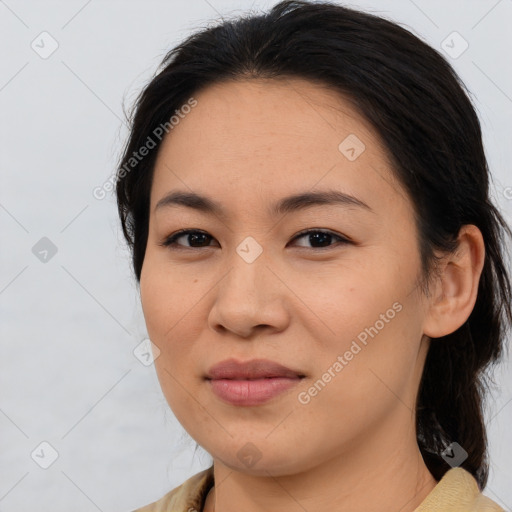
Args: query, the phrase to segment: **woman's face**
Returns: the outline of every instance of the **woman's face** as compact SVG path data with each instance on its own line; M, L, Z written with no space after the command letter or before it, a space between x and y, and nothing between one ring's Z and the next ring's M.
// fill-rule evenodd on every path
M344 99L331 91L304 80L226 82L208 88L196 95L197 105L172 129L159 150L151 192L149 234L140 283L141 299L149 337L161 351L155 362L164 395L181 425L213 458L231 468L256 474L288 475L340 457L372 460L381 451L414 435L414 404L429 339L422 335L428 308L420 290L420 260L412 204L394 177L384 151L373 130ZM211 381L207 376L212 366L231 357L240 362L264 358L290 368L297 377L243 382ZM219 207L212 214L201 201L170 201L155 208L164 197L173 192L198 195ZM281 203L293 195L338 194L338 202L301 198ZM160 245L182 228L201 232L178 236L171 245ZM273 386L282 392L266 394Z

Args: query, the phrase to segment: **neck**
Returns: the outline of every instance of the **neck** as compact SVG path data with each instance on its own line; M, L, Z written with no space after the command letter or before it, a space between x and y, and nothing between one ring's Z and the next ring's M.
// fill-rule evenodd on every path
M322 512L329 510L340 512L352 512L356 510L370 510L378 512L413 512L437 484L424 463L414 436L401 444L385 443L396 448L382 451L382 444L376 446L367 442L362 445L335 457L320 465L298 473L276 476L256 476L234 470L214 458L214 479L216 483L206 499L204 512L233 512L241 510L245 512L282 512L302 509L311 512Z

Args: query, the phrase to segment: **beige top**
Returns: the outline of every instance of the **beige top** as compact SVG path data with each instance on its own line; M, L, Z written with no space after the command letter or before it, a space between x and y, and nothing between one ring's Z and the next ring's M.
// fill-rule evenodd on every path
M480 492L476 481L472 475L463 468L456 467L448 470L431 492L414 512L506 512L500 506ZM211 467L196 474L155 502L138 509L133 512L203 512L204 503L208 492L214 484L213 465Z

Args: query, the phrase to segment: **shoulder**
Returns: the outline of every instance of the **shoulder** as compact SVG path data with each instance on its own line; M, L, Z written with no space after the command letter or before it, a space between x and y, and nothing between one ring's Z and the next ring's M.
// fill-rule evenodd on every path
M141 508L134 510L133 512L201 512L203 507L205 497L210 488L213 486L213 465L211 467L195 474L180 485L172 490L156 501Z
M503 508L480 492L478 485L474 477L467 471L460 467L455 467L446 472L445 474L436 486L421 504L414 512L441 512L445 511L456 512L505 512Z

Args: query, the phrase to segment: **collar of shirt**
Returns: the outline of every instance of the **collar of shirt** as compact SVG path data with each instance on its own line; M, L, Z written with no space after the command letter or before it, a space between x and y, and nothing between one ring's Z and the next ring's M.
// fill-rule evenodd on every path
M459 466L447 471L442 478L421 504L412 512L506 512L499 505L481 493L473 476L467 471ZM203 512L204 504L208 493L214 484L213 465L208 468L192 476L182 484L171 491L159 500L142 508L137 509L133 512Z

